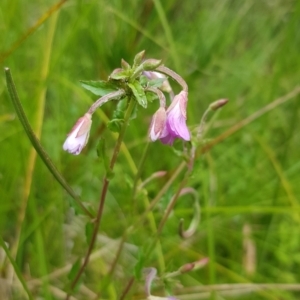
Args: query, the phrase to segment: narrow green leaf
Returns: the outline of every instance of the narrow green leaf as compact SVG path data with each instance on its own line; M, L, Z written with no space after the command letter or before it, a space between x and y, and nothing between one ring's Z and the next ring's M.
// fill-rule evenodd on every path
M145 94L144 90L140 83L137 81L132 82L134 83L128 83L128 85L132 91L137 101L142 107L147 108L147 98Z
M67 276L70 281L73 281L75 278L81 266L81 260L79 257L74 264L73 264L71 269Z
M92 218L94 217L85 207L81 202L80 198L67 183L64 178L53 163L49 156L40 143L33 130L27 118L21 103L19 99L13 79L9 68L5 68L5 71L7 86L10 96L16 112L21 123L32 145L35 149L42 160L48 169L52 174L57 181L68 193L75 201L82 211Z
M87 245L89 245L91 240L94 227L94 224L92 222L88 221L86 224L85 228L85 232Z
M80 83L82 86L84 88L88 90L94 94L98 96L103 96L107 94L115 91L118 90L118 86L117 86L110 82L104 81L80 81Z
M71 269L67 276L70 281L73 282L75 279L81 267L81 260L79 257L74 264L73 264ZM76 283L76 284L73 288L73 292L71 293L75 293L78 292L80 286L83 280L82 276Z

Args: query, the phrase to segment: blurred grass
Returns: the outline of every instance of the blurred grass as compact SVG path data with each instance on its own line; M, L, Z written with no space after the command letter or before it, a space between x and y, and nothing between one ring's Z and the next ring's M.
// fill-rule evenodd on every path
M276 99L290 92L299 84L300 72L299 46L300 42L300 2L295 0L198 1L97 1L69 0L60 8L54 34L47 75L42 77L47 40L48 28L54 17L50 17L1 63L2 68L9 67L14 75L20 98L31 122L35 124L40 103L40 89L46 89L44 113L41 130L41 141L54 161L72 186L92 206L96 206L102 181L103 168L97 160L95 147L106 116L111 116L114 106L108 103L94 120L90 141L82 155L74 157L62 151L62 144L68 131L96 97L80 89L79 79L105 79L114 68L119 66L121 58L131 62L136 53L145 48L147 57L163 58L165 64L183 76L189 85L188 123L193 129L199 122L202 114L211 101L226 97L231 101L222 110L207 137L214 138L232 126ZM187 287L226 283L298 283L300 258L299 220L293 216L299 214L300 170L299 149L299 95L261 117L215 146L206 154L199 158L189 184L199 192L202 209L202 221L195 236L187 241L181 241L177 234L179 218L189 219L193 214L189 201L180 200L162 233L161 244L167 271L173 271L185 263L209 256L212 262L204 269L183 275L179 278L184 287L176 290L182 299L195 299ZM21 204L22 194L31 147L17 119L10 118L14 113L6 88L3 74L0 80L0 126L2 134L0 138L0 226L3 239L11 245L20 229L21 235L17 253L17 263L27 280L41 277L76 261L77 257L85 253L84 217L76 215L70 207L71 199L60 187L38 158L33 171L28 204L22 228L16 226ZM100 238L96 251L108 248L113 241L121 237L124 229L132 223L130 184L133 180L133 164L123 151L116 167L116 175L110 187L100 234L111 238L110 243ZM54 5L55 1L2 0L0 6L0 57ZM113 281L113 286L118 296L128 280L138 256L137 249L149 244L151 228L146 224L129 238ZM140 109L138 117L130 125L124 141L136 166L144 149L151 115L157 108L154 103L147 111ZM143 180L159 170L173 171L181 162L171 149L157 142L150 145L149 156L142 174ZM101 286L101 279L110 267L115 251L111 250L89 267L84 280L88 289L98 293ZM235 296L240 299L299 299L299 292L272 288ZM256 269L253 274L248 273L243 262L248 255L243 228L246 223L252 228L250 238L255 247L256 257L249 258ZM61 299L46 281L34 293L48 299ZM172 186L155 211L157 225L176 186ZM169 176L149 184L148 194L152 200ZM50 281L52 285L64 291L67 282L66 273ZM141 298L142 283L138 283L132 288L137 300ZM113 147L113 135L105 130L109 149ZM157 259L150 257L147 266L158 267ZM220 299L234 299L233 292ZM103 291L103 297L112 295L113 291ZM218 298L218 292L205 298ZM81 299L89 296L80 290ZM3 279L7 276L3 267Z

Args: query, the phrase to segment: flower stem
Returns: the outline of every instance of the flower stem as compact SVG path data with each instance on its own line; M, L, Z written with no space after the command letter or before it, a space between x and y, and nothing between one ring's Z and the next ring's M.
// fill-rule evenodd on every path
M107 102L111 100L116 100L120 97L125 94L125 91L121 89L120 90L107 94L104 96L103 96L94 102L89 109L87 113L92 114L93 114L98 107L100 107Z
M160 107L161 107L165 108L166 106L166 99L162 91L157 88L152 87L148 87L144 90L157 94L157 95L159 98L160 103Z
M109 178L108 180L109 174L108 176L107 172L103 180L103 185L100 197L99 205L97 215L94 223L94 227L91 240L86 254L84 258L83 262L79 270L71 284L70 290L67 295L66 300L68 300L70 296L70 292L74 289L79 280L87 265L96 240L97 235L100 225L102 217L104 205L109 185ZM123 126L121 130L117 141L114 150L110 163L110 170L113 170L116 161L119 153L120 149L125 133L128 124L133 110L136 102L129 98L129 105L125 114Z
M171 77L176 81L178 82L178 84L182 86L183 90L187 92L188 90L188 86L184 79L182 77L172 70L163 65L162 65L158 67L157 66L156 71L157 71L167 75Z

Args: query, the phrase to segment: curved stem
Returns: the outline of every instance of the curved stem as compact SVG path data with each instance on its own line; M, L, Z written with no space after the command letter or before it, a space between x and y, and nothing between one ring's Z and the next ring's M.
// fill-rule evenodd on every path
M152 87L148 87L144 90L149 91L153 93L156 93L158 95L160 103L160 107L161 107L165 108L166 106L166 99L163 93L160 89Z
M125 91L121 89L120 90L107 94L104 96L103 96L94 102L89 109L87 113L92 114L94 113L96 109L100 107L107 102L111 100L117 99L116 100L120 97L125 94Z
M172 70L168 68L163 65L158 67L157 66L156 71L157 71L167 75L171 77L176 81L178 82L178 84L182 86L183 90L187 92L188 90L188 86L184 79L182 77Z
M79 280L87 265L96 240L97 235L100 225L102 217L104 205L108 189L109 183L108 174L106 174L103 181L103 185L100 197L99 205L97 214L96 219L94 223L94 227L91 240L86 254L83 262L79 270L71 284L70 291L65 299L68 300L70 296L70 292L74 289ZM126 112L124 119L124 123L122 128L115 146L114 151L110 163L110 170L113 170L116 161L119 153L120 149L130 117L135 105L135 101L129 99L129 105Z

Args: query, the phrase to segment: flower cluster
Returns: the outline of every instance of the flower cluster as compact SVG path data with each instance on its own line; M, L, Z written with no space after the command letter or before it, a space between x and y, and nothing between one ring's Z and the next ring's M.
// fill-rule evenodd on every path
M108 101L113 100L122 100L122 105L118 105L117 110L114 115L117 118L112 119L108 126L111 130L116 131L120 130L125 115L125 111L130 101L134 101L143 108L147 108L148 103L152 101L149 95L154 92L160 101L160 107L153 116L149 132L149 137L151 141L155 141L159 139L162 143L172 145L175 139L178 138L188 141L190 140L190 133L186 124L187 117L186 112L188 97L188 88L186 83L177 73L162 65L160 60L150 59L144 60L144 50L136 55L132 68L128 63L123 60L121 61L122 68L117 69L112 72L107 81L89 82L82 82L83 87L96 94L101 96L90 108L86 114L77 121L63 145L63 149L71 154L78 155L87 143L92 122L91 118L94 111ZM174 96L173 91L166 76L170 76L182 86L182 91L178 94ZM167 109L164 93L169 93L171 103ZM120 107L124 108L124 111L118 109Z
M152 121L150 128L150 139L153 141L160 139L162 143L172 145L175 139L176 138L180 138L189 142L190 138L190 133L187 127L186 122L186 109L188 97L188 93L186 91L182 91L177 95L175 96L171 104L167 110L161 107L159 109L154 115Z

